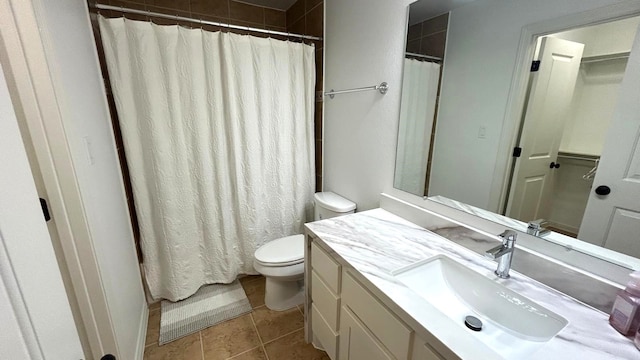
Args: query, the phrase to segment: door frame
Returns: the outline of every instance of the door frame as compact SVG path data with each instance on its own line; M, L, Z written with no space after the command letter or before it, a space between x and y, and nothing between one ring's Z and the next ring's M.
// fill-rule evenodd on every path
M504 216L506 210L512 174L516 159L512 155L512 151L519 141L519 133L524 121L523 115L526 110L526 100L530 75L530 65L535 53L536 43L538 37L582 27L595 25L640 15L640 6L636 0L623 2L579 13L552 19L524 26L522 29L516 59L516 65L512 79L505 114L501 131L501 138L508 140L500 142L494 174L490 192L489 204L488 208Z
M25 121L49 199L50 211L55 219L62 248L73 286L73 291L79 306L81 320L88 343L83 345L87 357L98 359L108 353L118 356L118 347L115 334L92 239L60 111L54 89L54 81L49 69L44 50L45 40L41 37L34 9L35 3L31 0L0 0L0 55L18 121Z

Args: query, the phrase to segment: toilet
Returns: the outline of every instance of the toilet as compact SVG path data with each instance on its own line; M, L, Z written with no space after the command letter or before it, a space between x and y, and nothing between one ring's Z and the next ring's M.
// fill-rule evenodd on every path
M303 285L304 269L304 235L300 234L281 238L268 242L257 249L254 255L254 269L266 278L265 299L265 304L270 310L281 311L292 308L304 302L304 289ZM314 195L314 221L354 213L356 204L332 192L319 192Z

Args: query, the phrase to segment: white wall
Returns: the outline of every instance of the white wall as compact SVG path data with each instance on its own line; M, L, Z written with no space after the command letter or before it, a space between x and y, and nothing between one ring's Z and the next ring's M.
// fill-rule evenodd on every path
M565 124L559 151L593 155L599 156L602 152L606 133L612 120L617 103L618 94L626 66L626 60L615 60L611 61L582 65L576 83L574 98L571 105L569 116Z
M571 116L567 120L560 146L560 151L585 154L600 155L604 144L604 140L616 106L619 88L626 68L626 59L620 59L582 64L578 78L570 112ZM583 57L600 56L621 53L630 52L640 21L640 17L635 17L614 22L558 33L550 36L585 44L585 51Z
M0 334L0 359L80 359L84 356L51 243L39 204L38 198L2 68L0 67L0 156L3 171L0 175L0 323L2 327Z
M590 190L593 184L593 180L585 180L581 177L592 169L595 163L591 161L558 158L563 165L557 170L553 195L553 204L551 211L547 220L555 227L578 235L579 230L589 197Z
M384 0L325 0L325 55L324 88L340 90L374 85L386 81L390 87L386 96L373 91L367 92L338 95L333 99L324 98L324 190L335 192L355 202L359 211L378 207L380 193L386 188L392 186L395 160L403 60L405 42L407 7L411 0L392 1Z
M636 35L636 32L640 23L640 17L634 17L616 21L583 28L575 29L558 33L550 36L585 44L585 49L582 57L588 57L627 52L630 52L633 41Z
M109 114L88 14L86 0L65 0L55 1L41 0L36 3L36 11L45 45L45 49L68 139L87 217L114 330L118 345L119 357L129 359L139 358L139 342L144 343L144 313L146 306L142 283L135 252L134 243Z
M502 0L478 0L474 3L455 9L450 13L444 74L430 186L434 195L443 195L479 207L497 211L496 194L492 192L494 180L504 178L506 168L495 161L501 141L509 141L510 133L502 133L503 127L513 129L520 119L514 118L504 119L507 115L507 100L513 78L521 32L524 26L579 13L604 6L622 3L614 0L568 0L564 1L546 0L533 1L523 0L506 1ZM486 138L478 139L479 126L486 127ZM637 4L640 9L640 1L628 2Z

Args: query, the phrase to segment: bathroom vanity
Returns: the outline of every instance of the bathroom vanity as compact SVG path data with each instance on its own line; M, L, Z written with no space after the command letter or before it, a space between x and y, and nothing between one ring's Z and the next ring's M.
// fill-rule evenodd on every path
M498 244L499 238L473 232L458 232L453 241L404 219L384 209L376 209L342 217L306 224L305 269L306 292L305 311L306 340L324 349L332 360L341 359L357 360L392 359L638 359L640 354L630 339L619 334L607 324L608 314L520 273L514 268L509 279L499 279L494 273L496 262L482 256L476 251L460 244L460 237L477 237L487 250ZM473 315L483 323L479 332L465 325L465 315ZM585 288L600 289L613 299L616 287L599 287L595 283ZM522 249L516 249L514 260L527 252Z

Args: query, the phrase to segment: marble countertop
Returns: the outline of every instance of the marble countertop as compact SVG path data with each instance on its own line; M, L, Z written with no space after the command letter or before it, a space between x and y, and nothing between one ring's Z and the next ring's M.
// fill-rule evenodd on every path
M552 231L548 234L540 237L546 240L568 248L582 252L589 255L603 259L617 265L629 268L640 269L640 265L638 259L606 248L583 241ZM528 225L527 223L501 215L442 196L433 196L428 199L450 207L485 219L493 222L501 224L513 229L526 233Z
M510 279L502 280L493 275L496 263L438 235L382 209L377 209L306 224L307 229L316 236L325 248L330 251L346 266L355 270L371 285L375 287L372 291L404 320L408 322L418 334L425 334L434 336L458 356L463 359L523 359L523 355L507 346L500 356L473 336L460 336L465 326L452 323L444 314L430 306L415 293L395 279L392 272L411 264L436 255L443 254L475 271L492 278L514 291L563 316L570 323L548 343L542 343L527 353L528 359L640 359L640 353L631 340L619 334L608 323L608 315L589 307L569 296L555 290L512 270Z

